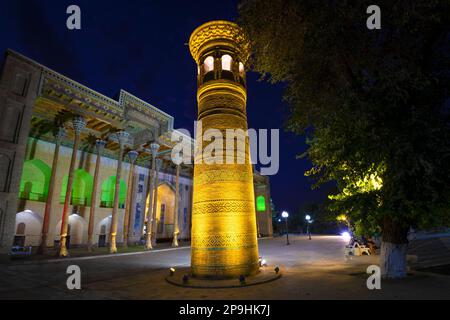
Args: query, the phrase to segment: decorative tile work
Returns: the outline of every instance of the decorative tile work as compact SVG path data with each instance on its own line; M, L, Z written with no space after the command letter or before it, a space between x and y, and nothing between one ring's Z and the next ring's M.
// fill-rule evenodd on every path
M198 62L202 47L205 43L214 40L227 40L235 44L235 48L242 55L243 61L247 61L249 56L249 42L240 27L234 23L226 21L212 21L201 26L194 31L190 38L189 44L191 53L194 59Z
M218 216L222 215L226 216L237 215L242 216L246 214L249 215L253 214L254 206L253 201L239 200L230 200L207 201L193 204L193 215L201 215Z
M198 186L205 184L209 184L213 182L224 181L233 181L248 182L252 182L253 177L252 173L246 171L224 170L211 170L209 171L205 171L200 173L195 176L195 184Z
M230 233L224 234L217 234L213 235L206 233L196 233L194 237L193 235L191 245L193 249L205 248L209 250L228 249L226 248L235 249L253 247L255 247L256 243L257 237L256 233Z

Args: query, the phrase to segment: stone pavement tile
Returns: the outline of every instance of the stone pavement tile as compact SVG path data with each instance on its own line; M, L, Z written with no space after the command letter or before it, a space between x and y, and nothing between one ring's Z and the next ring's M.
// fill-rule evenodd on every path
M75 262L82 270L82 290L68 290L66 286L66 267L74 262L66 261L38 265L0 266L0 299L20 298L25 299L193 299L201 300L210 299L255 299L259 300L272 299L404 299L443 298L450 299L450 277L416 272L406 279L394 281L382 281L382 290L367 290L366 281L368 276L366 272L367 266L380 263L377 256L345 258L343 254L343 241L338 237L314 237L311 242L302 237L293 237L291 246L287 247L281 238L260 241L260 253L270 264L279 265L283 274L282 278L270 283L250 287L223 289L197 289L177 287L167 283L164 279L170 267L189 266L190 258L189 250L170 251L134 256L116 256L105 259L101 258Z

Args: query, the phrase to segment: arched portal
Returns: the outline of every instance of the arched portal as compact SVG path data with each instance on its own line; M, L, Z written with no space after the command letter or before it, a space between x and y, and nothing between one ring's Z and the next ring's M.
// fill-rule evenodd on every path
M40 244L42 225L43 221L42 217L38 214L30 210L26 210L16 214L16 219L14 245L17 246L37 246Z
M101 207L112 208L114 204L114 197L116 180L116 176L111 176L105 180L102 184L101 195ZM119 202L119 208L124 208L126 199L127 191L127 186L124 180L120 179Z
M258 212L265 212L266 210L266 200L264 196L263 195L259 195L256 199L256 208Z
M85 243L84 238L84 230L86 230L87 223L84 218L77 214L73 214L69 216L68 231L68 236L66 240L67 242L66 244L69 249L71 245L80 245ZM55 234L59 240L61 228L61 221L59 221L57 225L55 230Z
M93 177L89 173L82 169L79 169L74 172L73 188L72 191L71 204L75 206L90 206L92 192L93 186ZM68 175L65 175L63 180L60 199L61 203L64 203L67 189Z
M96 233L98 236L98 247L106 247L108 244L109 235L111 226L112 216L110 215L99 222L96 229Z
M19 191L19 199L45 202L47 198L51 174L51 169L46 163L41 160L37 159L29 160L24 162L23 170L21 180Z
M157 206L156 214L157 232L157 238L169 238L173 236L174 220L175 194L175 191L173 186L166 182L162 182L158 187ZM147 199L147 209L149 205L149 196Z

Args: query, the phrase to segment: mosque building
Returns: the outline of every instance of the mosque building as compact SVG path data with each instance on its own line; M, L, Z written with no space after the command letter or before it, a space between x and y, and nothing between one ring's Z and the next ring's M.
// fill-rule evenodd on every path
M174 128L174 117L121 89L117 100L105 96L54 71L12 50L8 50L1 70L0 97L0 252L8 253L12 246L34 246L41 252L54 249L62 256L68 255L71 248L84 247L91 249L108 246L112 254L121 246L144 244L150 249L165 241L190 241L194 191L194 165L174 164L171 159L174 135L180 137L181 142L193 148L194 140ZM254 200L256 205L256 228L259 236L272 236L272 220L269 179L253 169Z

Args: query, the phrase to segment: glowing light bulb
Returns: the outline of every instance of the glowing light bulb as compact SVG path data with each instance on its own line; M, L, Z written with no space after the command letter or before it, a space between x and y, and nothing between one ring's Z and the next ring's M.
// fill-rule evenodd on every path
M350 233L348 232L345 232L341 233L342 238L346 241L350 241L351 237Z

